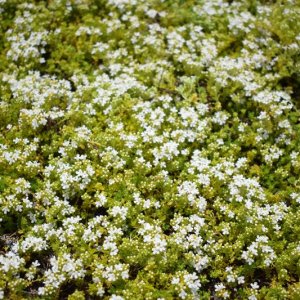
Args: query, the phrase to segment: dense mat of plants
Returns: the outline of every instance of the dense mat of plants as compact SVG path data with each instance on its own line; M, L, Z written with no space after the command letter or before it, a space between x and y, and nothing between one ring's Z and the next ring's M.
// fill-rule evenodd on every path
M298 1L153 0L0 0L0 265L0 299L138 299L300 299L300 240L300 59L300 6Z

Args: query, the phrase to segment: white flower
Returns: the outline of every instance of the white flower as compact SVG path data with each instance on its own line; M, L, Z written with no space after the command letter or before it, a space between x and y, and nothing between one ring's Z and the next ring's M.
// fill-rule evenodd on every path
M225 285L222 283L218 283L220 284L216 284L215 287L215 291L217 292L222 290L225 289Z
M252 283L250 284L252 289L259 289L259 286L257 282Z
M113 300L124 300L124 298L120 296L114 294L108 299Z
M125 220L126 219L127 211L128 213L128 208L126 207L114 206L111 210L111 211L112 216L116 217L118 214L122 220Z
M95 202L95 206L97 207L101 207L104 206L107 201L106 197L103 193L99 194L98 193L94 196L96 196L96 199L99 199Z

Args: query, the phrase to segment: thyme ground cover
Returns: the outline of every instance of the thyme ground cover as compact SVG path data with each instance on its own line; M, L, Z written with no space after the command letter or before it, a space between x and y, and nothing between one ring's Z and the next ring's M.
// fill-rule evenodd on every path
M299 214L300 192L300 6L298 1L152 0L52 0L44 1L0 0L0 284L0 299L109 299L113 300L132 299L300 299L300 218Z

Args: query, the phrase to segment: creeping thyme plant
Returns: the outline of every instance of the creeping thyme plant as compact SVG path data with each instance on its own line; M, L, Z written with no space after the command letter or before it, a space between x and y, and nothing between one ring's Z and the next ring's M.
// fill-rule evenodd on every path
M113 300L224 299L300 299L300 176L300 6L298 0L244 0L238 1L210 0L0 0L0 265L0 299L109 299Z

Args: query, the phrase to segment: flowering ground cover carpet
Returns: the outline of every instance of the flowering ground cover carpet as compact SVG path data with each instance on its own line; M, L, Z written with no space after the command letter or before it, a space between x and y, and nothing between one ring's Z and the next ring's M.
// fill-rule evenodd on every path
M0 0L0 299L66 300L169 300L173 299L200 300L236 299L263 300L300 299L300 28L300 3L296 0L64 0Z

